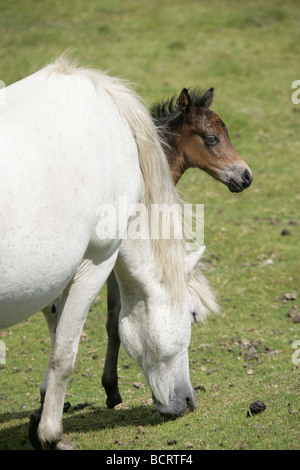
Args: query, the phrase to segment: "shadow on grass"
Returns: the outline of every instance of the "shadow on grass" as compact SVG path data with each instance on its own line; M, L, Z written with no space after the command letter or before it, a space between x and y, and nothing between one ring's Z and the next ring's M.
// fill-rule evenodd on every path
M77 411L71 409L63 414L63 426L65 434L88 433L94 431L98 431L120 427L133 426L155 426L175 418L165 417L159 414L152 406L142 405L126 409L109 409L91 405L83 410ZM0 431L0 450L33 450L28 438L29 418L31 411L24 411L17 413L7 413L0 415L0 423L6 423L7 428ZM21 419L23 422L15 425L9 426L9 421L20 421Z

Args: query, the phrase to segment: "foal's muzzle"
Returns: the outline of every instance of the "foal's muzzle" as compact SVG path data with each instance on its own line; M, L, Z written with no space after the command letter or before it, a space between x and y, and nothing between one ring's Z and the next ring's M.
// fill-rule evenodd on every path
M241 176L235 177L236 176L231 177L227 183L228 189L232 192L237 192L235 193L241 192L245 189L246 189L251 185L253 178L252 174L250 169L245 169Z

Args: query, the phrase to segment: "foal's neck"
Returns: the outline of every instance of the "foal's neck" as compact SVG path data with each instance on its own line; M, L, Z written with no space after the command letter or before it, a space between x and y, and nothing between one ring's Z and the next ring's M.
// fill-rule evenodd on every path
M191 167L189 160L184 151L180 145L180 133L176 134L167 131L167 132L163 134L164 141L167 143L164 145L164 149L168 162L172 176L173 181L176 186L181 177L187 169Z
M187 170L188 166L186 166L186 162L184 154L178 151L174 151L172 148L170 152L165 152L167 157L172 177L174 184L176 185L185 171Z

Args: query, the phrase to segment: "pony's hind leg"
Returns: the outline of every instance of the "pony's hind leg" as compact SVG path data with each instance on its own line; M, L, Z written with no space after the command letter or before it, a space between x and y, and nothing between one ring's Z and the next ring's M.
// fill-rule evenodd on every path
M90 307L107 278L113 267L117 253L115 252L111 257L102 263L96 264L89 260L84 261L71 282L64 292L60 307L59 318L57 324L49 365L46 389L41 416L32 416L32 430L36 429L36 435L30 437L32 443L36 448L65 450L75 448L72 444L66 441L63 435L62 418L65 394L69 377L73 369L83 326Z
M105 389L107 397L106 403L109 409L119 404L123 402L118 388L118 379L117 368L118 356L120 345L120 340L118 330L118 324L120 309L121 308L120 293L117 281L113 270L107 281L107 304L108 316L106 326L108 337L108 342L105 361L104 369L102 377L102 384Z

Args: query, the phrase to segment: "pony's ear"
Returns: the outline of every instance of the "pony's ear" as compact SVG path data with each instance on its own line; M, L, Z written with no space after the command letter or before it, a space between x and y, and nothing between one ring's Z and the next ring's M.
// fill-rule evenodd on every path
M180 94L178 101L180 111L185 115L189 112L192 102L187 89L185 87Z
M206 91L206 92L203 96L201 100L201 104L202 102L204 107L209 108L212 103L213 99L214 92L214 88L213 87Z
M185 266L188 273L191 273L197 266L200 260L206 249L206 246L203 245L199 250L195 251L193 251L185 257Z

